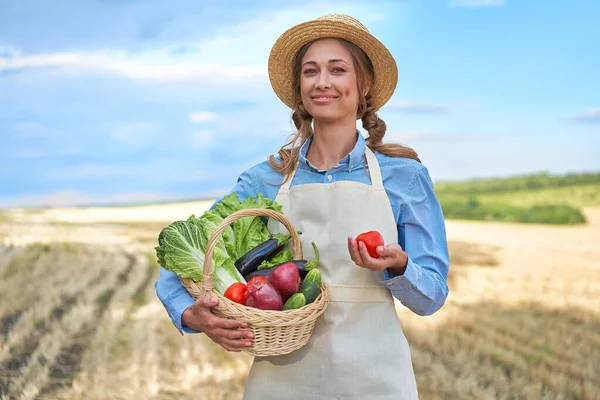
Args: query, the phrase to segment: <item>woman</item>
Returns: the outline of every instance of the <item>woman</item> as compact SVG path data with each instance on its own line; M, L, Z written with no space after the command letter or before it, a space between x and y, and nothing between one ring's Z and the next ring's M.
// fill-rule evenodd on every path
M438 310L447 298L448 256L443 216L428 173L412 149L382 142L387 126L375 113L393 94L397 80L397 65L388 50L357 21L345 15L328 15L293 27L276 40L269 59L269 75L275 94L291 108L298 133L274 157L242 173L234 190L241 199L261 193L281 203L284 215L301 231L305 256L311 258L309 241L317 243L320 250L319 268L329 288L330 305L318 322L307 345L287 356L255 358L246 387L244 399L414 399L418 397L409 348L394 307L392 295L417 314L428 315ZM251 344L252 334L239 322L215 317L210 310L217 299L192 300L174 274L161 270L161 278L156 282L157 293L180 331L201 331L231 352ZM368 230L380 231L387 244L378 248L379 258L372 258L365 248L353 238ZM369 136L365 140L356 129L356 119L360 119ZM269 224L271 232L283 228L278 224Z

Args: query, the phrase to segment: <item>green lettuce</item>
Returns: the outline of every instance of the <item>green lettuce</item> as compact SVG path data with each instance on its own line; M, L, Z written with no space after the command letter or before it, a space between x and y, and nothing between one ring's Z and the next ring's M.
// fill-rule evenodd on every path
M235 261L240 258L252 249L270 238L270 234L267 228L265 221L260 217L244 217L234 221L231 225L234 236L229 245L235 249L229 253ZM255 197L248 197L242 203L235 192L226 196L219 202L215 206L214 211L223 218L228 216L237 211L254 208L271 209L281 213L282 209L281 205L268 198L263 197L260 193Z
M236 258L236 248L235 244L236 242L234 232L232 226L228 225L222 232L221 234L225 244L226 249L231 258ZM200 219L205 219L210 221L217 226L222 222L224 218L215 210L209 210L201 215Z
M202 281L206 247L211 234L217 226L207 219L199 219L192 216L186 221L177 221L162 229L158 238L159 245L155 248L159 264L167 270L175 273L182 278L189 278L197 282ZM216 291L223 294L230 285L237 282L246 282L235 267L234 262L228 254L222 237L219 237L213 249L213 277Z
M257 269L260 270L267 269L275 266L285 262L293 260L293 255L289 250L285 249L278 253L269 260L265 260L259 265Z
M265 198L260 193L255 197L250 197L240 202L236 192L224 197L212 210L207 211L199 217L193 215L184 221L177 221L162 229L158 238L159 246L155 247L157 257L159 265L183 278L190 278L197 282L201 281L207 243L213 233L226 217L237 211L252 208L272 209L281 213L283 208L271 199ZM212 252L215 288L221 295L233 283L245 281L235 266L235 262L250 250L267 240L271 237L266 224L266 218L258 217L244 217L235 221L223 230L216 242Z

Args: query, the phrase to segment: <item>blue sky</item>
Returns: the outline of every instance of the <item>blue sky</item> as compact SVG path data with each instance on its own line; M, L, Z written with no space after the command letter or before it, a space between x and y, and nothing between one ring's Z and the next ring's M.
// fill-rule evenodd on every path
M289 111L272 92L267 75L267 58L273 42L288 26L329 13L347 13L359 19L388 47L398 62L399 81L395 95L379 114L388 125L387 140L415 147L435 181L516 175L543 171L559 173L600 170L600 24L600 2L589 0L428 0L327 2L317 1L223 1L218 2L176 1L60 0L54 1L0 1L0 207L153 201L219 195L233 187L239 173L277 151L292 130Z

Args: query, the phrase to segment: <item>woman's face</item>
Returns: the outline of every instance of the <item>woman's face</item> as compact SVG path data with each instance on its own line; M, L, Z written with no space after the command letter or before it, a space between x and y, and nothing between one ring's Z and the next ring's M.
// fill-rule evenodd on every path
M313 117L315 121L334 122L350 118L355 122L359 98L356 75L351 54L337 39L324 39L315 42L308 48L302 60L300 84L301 98L305 108Z

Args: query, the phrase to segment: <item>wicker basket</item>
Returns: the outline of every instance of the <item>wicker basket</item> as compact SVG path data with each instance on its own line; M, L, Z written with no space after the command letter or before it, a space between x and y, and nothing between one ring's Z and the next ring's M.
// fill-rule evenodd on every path
M291 235L295 260L302 259L302 248L300 240L294 227L282 214L272 210L264 209L244 209L236 212L225 218L215 230L209 239L206 250L203 268L203 278L201 282L196 282L190 279L181 279L183 285L194 299L209 296L219 298L218 304L212 308L214 314L221 317L230 318L247 323L254 336L253 346L242 349L253 356L273 356L287 354L304 346L309 340L318 317L324 312L328 305L328 294L326 285L321 283L321 292L315 301L299 309L282 311L262 310L233 302L223 296L214 289L212 257L213 249L221 233L232 223L238 219L251 216L265 216L273 218L282 223Z

